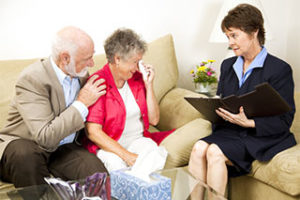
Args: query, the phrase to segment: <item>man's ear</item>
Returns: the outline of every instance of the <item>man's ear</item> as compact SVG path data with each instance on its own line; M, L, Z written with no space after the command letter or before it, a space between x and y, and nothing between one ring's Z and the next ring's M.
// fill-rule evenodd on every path
M70 62L70 58L71 60L70 55L68 52L62 52L59 56L61 62L64 66L69 64Z

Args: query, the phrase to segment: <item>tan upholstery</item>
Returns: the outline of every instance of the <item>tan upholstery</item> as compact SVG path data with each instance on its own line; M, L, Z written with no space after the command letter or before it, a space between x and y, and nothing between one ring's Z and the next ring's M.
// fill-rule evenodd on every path
M168 92L161 101L159 107L160 105L160 113L161 111L160 121L158 125L156 126L161 130L169 130L174 128L178 128L190 121L197 118L201 118L202 117L200 113L185 100L184 99L185 95L190 97L195 96L200 96L202 95L180 88L176 88Z
M298 200L300 199L300 195L294 196L292 196L275 188L256 179L250 176L243 176L236 178L232 178L230 181L230 186L231 190L229 191L229 195L231 200Z
M169 91L176 86L178 78L178 72L177 61L174 47L173 38L169 35L153 42L148 46L148 50L145 55L143 59L144 59L145 63L150 63L155 66L155 70L156 76L154 82L155 93L158 101L160 101L163 96Z
M189 156L194 143L200 138L210 134L211 130L211 124L207 121L191 106L182 98L185 96L200 96L200 95L187 90L176 87L178 76L177 64L173 41L171 35L167 35L154 41L149 44L148 50L144 57L144 61L151 64L155 67L156 75L154 86L156 95L159 101L161 115L159 124L155 127L150 127L150 132L161 130L168 130L178 128L175 132L166 138L161 144L167 148L169 155L166 164L166 168L184 166L188 164ZM251 174L230 180L230 186L229 193L230 199L252 200L261 199L300 199L300 145L297 146L280 153L274 157L271 161L266 163L254 162ZM8 105L14 92L14 85L21 70L37 59L30 60L22 60L0 61L0 72L1 76L0 83L0 128L2 128L7 115ZM89 70L91 74L103 66L106 62L105 54L94 56L95 66ZM298 142L300 142L300 113L297 111L291 131L295 134ZM0 199L4 199L3 192L13 189L13 185L4 183L0 181ZM300 94L298 91L295 95L296 108L300 107Z
M180 167L188 164L189 159L192 148L196 141L200 140L198 139L209 135L211 132L211 124L206 120L204 120L200 118L199 118L190 122L179 128L172 134L165 139L161 144L161 146L165 146L169 153L165 167L166 168Z
M25 67L37 60L38 59L30 59L28 60L10 60L0 61L0 76L1 74L0 83L0 115L1 113L0 120L0 128L2 128L6 119L8 112L8 106L12 97L14 93L14 86L18 77L18 75L24 68Z
M263 163L256 161L252 165L253 167L251 175L252 175L257 179L274 187L280 190L288 193L292 195L300 195L300 143L294 147L281 152L274 157L270 162Z

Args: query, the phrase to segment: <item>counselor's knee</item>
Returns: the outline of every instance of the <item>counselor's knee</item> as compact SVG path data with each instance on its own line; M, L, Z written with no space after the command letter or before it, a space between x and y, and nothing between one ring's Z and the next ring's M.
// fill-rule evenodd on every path
M197 179L201 179L204 180L202 175L200 174L206 169L202 169L203 165L203 163L206 163L206 153L208 146L209 145L205 142L200 140L194 144L190 158L188 168L189 172L194 175Z
M221 162L225 162L225 160L226 160L224 155L220 148L215 144L211 144L211 146L210 144L207 150L206 156L207 158L208 164L212 163Z
M205 158L206 156L207 149L209 145L205 142L200 140L198 141L194 144L191 154L191 157L196 158Z

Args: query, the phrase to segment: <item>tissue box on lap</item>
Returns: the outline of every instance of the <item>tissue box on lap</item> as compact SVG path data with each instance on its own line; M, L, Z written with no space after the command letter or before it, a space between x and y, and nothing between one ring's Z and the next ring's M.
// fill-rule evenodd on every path
M111 196L121 200L125 199L128 200L171 200L171 180L168 178L155 173L151 174L151 181L149 182L146 181L127 173L123 170L116 171L112 171L110 174L111 184Z

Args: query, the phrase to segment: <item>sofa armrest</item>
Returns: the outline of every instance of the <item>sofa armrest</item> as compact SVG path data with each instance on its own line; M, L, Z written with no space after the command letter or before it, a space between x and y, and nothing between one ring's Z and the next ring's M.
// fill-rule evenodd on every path
M209 121L199 118L191 121L176 130L162 141L160 145L166 148L168 152L168 156L166 161L165 168L169 168L178 167L184 166L188 164L191 152L194 145L199 139L209 135L211 132L211 124Z
M204 96L204 95L193 92L192 91L180 88L175 88L171 90L161 99L161 100L159 104L160 110L160 121L157 126L158 129L162 131L169 130L176 128L178 128L191 121L197 118L204 118L197 110L184 99L185 96L193 97L197 97Z
M256 179L273 187L290 195L295 196L300 195L300 144L298 144L281 152L274 156L271 161L267 162L262 162L255 160L252 165L252 170L249 175Z

